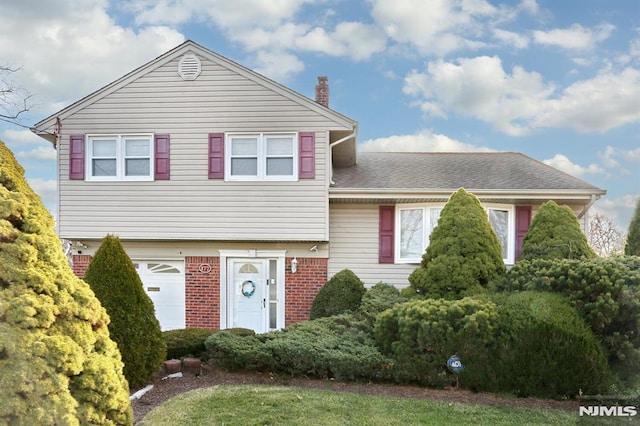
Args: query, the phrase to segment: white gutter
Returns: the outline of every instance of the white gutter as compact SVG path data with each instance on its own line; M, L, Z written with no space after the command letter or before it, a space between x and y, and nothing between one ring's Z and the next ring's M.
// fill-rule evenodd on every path
M592 193L590 202L586 205L585 206L582 211L578 214L577 218L580 219L585 215L592 206L600 197L599 194L597 197L594 193L593 195Z
M355 122L353 127L353 131L351 134L344 137L334 142L329 145L330 150L331 170L330 185L335 185L335 182L333 180L333 148L338 145L357 136L357 130L358 126L357 122Z

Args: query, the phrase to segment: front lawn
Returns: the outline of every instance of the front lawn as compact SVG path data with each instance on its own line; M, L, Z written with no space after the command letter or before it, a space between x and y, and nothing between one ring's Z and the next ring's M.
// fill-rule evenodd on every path
M416 425L433 424L478 425L558 425L575 424L578 418L577 411L486 406L423 400L369 396L331 391L313 390L291 387L279 387L247 385L243 386L218 386L191 391L180 395L159 406L149 413L140 425L150 426L201 425L338 425Z

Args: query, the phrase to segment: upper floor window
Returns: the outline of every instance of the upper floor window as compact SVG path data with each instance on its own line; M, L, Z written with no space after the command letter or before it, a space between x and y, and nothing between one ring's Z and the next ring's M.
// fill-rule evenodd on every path
M396 221L395 244L397 248L395 263L419 263L429 243L430 234L436 226L444 205L414 204L410 205L396 205ZM513 206L491 205L486 205L485 208L487 212L489 221L501 244L503 261L507 264L514 264L515 238L515 219Z
M88 152L86 168L88 171L87 180L153 180L153 135L87 135Z
M297 180L298 167L297 156L297 138L295 134L260 134L227 134L225 151L227 154L225 160L226 179L231 180Z

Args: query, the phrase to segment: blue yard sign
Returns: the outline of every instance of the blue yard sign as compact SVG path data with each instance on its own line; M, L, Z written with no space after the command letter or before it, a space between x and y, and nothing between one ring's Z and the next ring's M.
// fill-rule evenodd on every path
M452 355L447 361L447 366L452 372L457 373L463 370L465 368L464 367L460 359L457 355Z

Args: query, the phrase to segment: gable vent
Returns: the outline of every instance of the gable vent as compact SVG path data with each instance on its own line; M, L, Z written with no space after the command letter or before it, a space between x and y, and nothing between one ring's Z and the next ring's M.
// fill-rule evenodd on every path
M193 54L187 54L183 56L178 65L178 73L183 80L195 80L199 75L201 71L201 63L199 59Z

